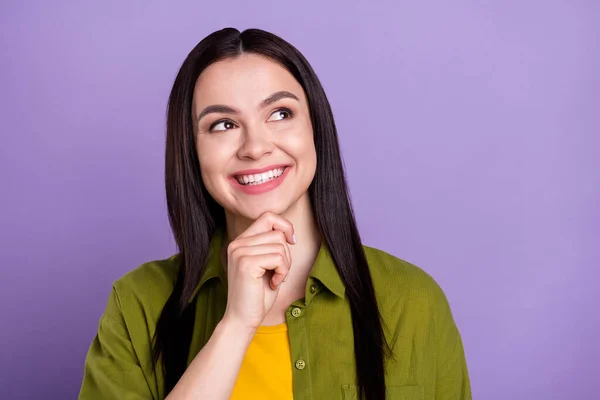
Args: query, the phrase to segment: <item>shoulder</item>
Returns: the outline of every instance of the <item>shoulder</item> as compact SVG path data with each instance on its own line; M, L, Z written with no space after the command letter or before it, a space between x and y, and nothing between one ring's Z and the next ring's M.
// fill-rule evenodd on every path
M434 370L443 371L448 382L439 382L440 389L454 385L458 388L466 383L468 391L468 380L461 338L447 298L439 284L427 273L420 268L406 261L378 249L363 246L367 257L380 313L385 323L384 329L394 354L413 354L409 359L435 360ZM453 378L455 383L448 384Z
M113 284L113 289L107 312L108 313L116 312L118 310L111 310L110 304L113 302L114 308L118 307L120 313L126 318L131 315L136 315L145 314L146 317L159 315L174 287L180 263L180 259L179 254L175 254L167 258L146 262L138 266L117 279ZM139 312L143 309L143 313Z
M408 310L413 309L418 309L422 312L441 310L447 308L447 299L442 289L433 277L419 267L405 260L373 247L363 245L365 253L370 270L377 299L384 310L392 308Z

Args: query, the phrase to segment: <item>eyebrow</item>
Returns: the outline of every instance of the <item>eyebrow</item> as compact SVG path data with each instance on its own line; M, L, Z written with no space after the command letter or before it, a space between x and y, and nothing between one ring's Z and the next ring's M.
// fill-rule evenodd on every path
M212 113L220 113L235 114L239 114L238 110L229 106L221 104L207 106L198 116L197 121L199 121L205 116ZM300 101L298 97L292 93L284 90L285 91L279 91L274 93L262 101L259 106L259 109L263 109L276 102L282 99L287 98L295 99L296 101Z

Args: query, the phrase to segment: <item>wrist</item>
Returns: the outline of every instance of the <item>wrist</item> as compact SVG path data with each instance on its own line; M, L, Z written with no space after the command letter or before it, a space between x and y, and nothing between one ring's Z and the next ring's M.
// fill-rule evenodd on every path
M257 327L251 327L244 324L240 321L231 316L225 315L217 325L217 329L225 333L231 333L237 337L242 336L247 338L251 340L257 330Z

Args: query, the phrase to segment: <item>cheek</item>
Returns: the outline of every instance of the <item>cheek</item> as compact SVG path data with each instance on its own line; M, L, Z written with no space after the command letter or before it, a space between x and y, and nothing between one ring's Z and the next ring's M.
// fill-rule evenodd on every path
M313 179L315 174L317 161L313 135L312 130L308 129L307 130L299 131L295 134L287 137L285 143L282 143L281 148L293 158L298 163L301 168L303 179Z
M313 136L311 132L307 132L293 138L290 144L290 147L300 161L304 163L310 162L316 159L316 155Z
M309 120L304 120L298 125L293 127L289 133L284 135L285 139L285 143L284 146L295 156L304 159L312 157L310 156L315 156L314 140L312 128Z
M311 143L310 150L308 151L307 158L307 164L309 164L310 172L310 177L311 181L313 180L316 172L317 159L316 152L314 145L314 143Z

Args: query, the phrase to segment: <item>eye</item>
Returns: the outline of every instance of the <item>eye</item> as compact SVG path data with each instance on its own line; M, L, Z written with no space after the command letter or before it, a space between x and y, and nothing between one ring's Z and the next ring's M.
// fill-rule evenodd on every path
M287 119L291 118L293 116L293 112L289 109L285 108L280 108L272 113L270 119L269 117L269 121L275 120L276 121Z
M209 128L209 132L221 132L236 128L235 127L235 125L232 121L228 120L222 120L214 122Z

